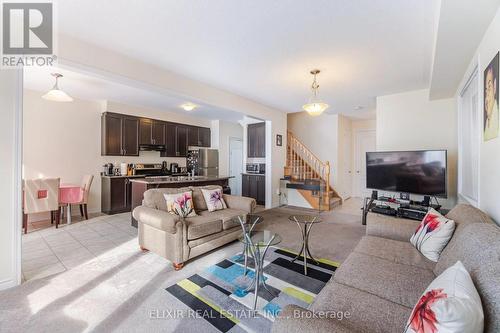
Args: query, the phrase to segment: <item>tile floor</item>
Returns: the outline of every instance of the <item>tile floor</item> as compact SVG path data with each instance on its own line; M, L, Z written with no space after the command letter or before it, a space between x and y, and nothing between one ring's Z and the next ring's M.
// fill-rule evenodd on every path
M30 232L22 237L22 272L24 281L45 277L63 272L90 260L96 258L119 245L137 237L137 229L130 225L130 213L125 213L109 216L97 216L85 221L76 222L70 225L61 224L57 230L53 225Z

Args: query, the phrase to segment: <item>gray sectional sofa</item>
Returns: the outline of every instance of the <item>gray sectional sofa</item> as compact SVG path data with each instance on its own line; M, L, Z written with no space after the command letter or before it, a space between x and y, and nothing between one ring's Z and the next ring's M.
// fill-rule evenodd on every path
M306 332L402 332L414 306L423 292L436 276L455 263L460 260L468 270L481 297L485 319L485 333L500 332L500 228L483 212L469 205L460 204L448 213L447 217L456 221L457 226L453 236L436 264L421 255L408 241L419 223L400 219L368 220L366 235L339 268L308 309L304 309L294 305L285 307L273 325L273 333Z
M215 185L209 185L201 187L167 188L150 189L145 192L142 205L135 208L132 215L138 222L138 234L139 244L142 249L151 251L172 261L175 269L181 269L184 263L190 259L235 240L241 233L241 227L238 221L238 216L252 213L256 205L256 201L251 198L223 194L228 209L209 212L201 191L202 188L209 189L222 188ZM183 220L178 216L168 213L164 193L179 193L192 190L193 204L198 216L190 217Z

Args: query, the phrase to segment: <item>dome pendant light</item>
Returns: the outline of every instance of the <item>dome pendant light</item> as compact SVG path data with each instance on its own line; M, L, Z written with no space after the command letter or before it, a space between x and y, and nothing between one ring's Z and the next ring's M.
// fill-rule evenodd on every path
M315 69L310 72L314 77L313 82L311 86L312 92L311 98L310 98L308 103L301 107L306 111L312 116L317 116L323 113L329 106L329 105L321 101L318 97L318 93L319 85L317 82L316 77L321 71L317 69Z
M59 102L72 102L73 98L63 91L59 89L58 84L58 79L62 77L63 77L63 75L59 73L52 73L51 75L56 78L55 79L55 83L52 89L41 97L47 100Z

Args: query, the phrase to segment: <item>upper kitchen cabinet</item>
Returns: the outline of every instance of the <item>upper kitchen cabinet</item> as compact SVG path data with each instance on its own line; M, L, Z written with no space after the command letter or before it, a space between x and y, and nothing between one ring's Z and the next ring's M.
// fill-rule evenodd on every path
M206 147L210 147L211 142L210 133L210 128L199 127L193 126L189 126L187 127L188 139L188 146Z
M198 127L198 132L200 144L198 145L201 147L211 147L211 132L210 128L208 128L200 127L199 129Z
M179 157L186 157L187 155L188 139L188 126L181 125L177 125L176 130L176 156Z
M265 122L260 122L262 123L249 124L247 128L247 157L254 158L265 157Z
M161 121L150 119L144 118L140 118L140 128L139 145L165 145L165 137L166 123Z
M167 123L166 125L165 140L166 150L163 152L161 152L161 156L164 157L175 157L176 155L177 150L176 143L176 129L177 125L174 123Z
M165 146L159 148L157 147L153 150L161 150L161 157L187 157L188 146L210 147L211 134L209 128L188 125L163 121L147 118L142 118L126 115L108 112L104 112L101 117L102 128L101 139L101 155L106 156L139 156L140 146Z
M186 157L187 153L188 143L190 140L189 136L194 134L190 130L191 126L173 123L167 123L166 130L166 150L160 154L164 157Z
M101 155L112 156L139 156L139 119L135 117L106 112L101 115Z

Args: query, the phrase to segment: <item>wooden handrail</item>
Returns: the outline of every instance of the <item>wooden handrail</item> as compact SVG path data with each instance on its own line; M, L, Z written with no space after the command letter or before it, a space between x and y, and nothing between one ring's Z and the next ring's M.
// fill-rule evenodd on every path
M322 161L303 144L299 139L295 137L291 131L287 131L288 138L287 139L287 166L291 169L293 174L298 178L305 179L306 175L306 168L317 174L319 178L325 181L327 194L330 190L330 165L329 161ZM301 166L297 167L296 163L302 164Z

